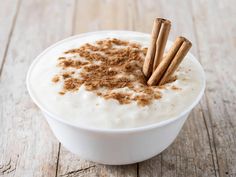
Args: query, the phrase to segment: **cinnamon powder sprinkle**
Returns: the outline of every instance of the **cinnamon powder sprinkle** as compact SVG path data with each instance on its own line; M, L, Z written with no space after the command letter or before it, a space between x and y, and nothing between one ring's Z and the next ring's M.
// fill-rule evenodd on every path
M82 84L86 90L94 92L98 96L108 99L115 99L121 104L128 104L135 101L138 105L143 106L149 105L155 99L160 99L161 97L160 88L146 85L146 81L142 71L143 62L148 48L142 48L140 44L112 38L97 41L93 44L85 44L78 48L72 49L64 52L64 55L58 58L58 63L57 67L61 68L61 76L56 75L52 80L52 82L56 83L61 79L63 82L63 87L59 94L63 95L69 92L78 91ZM126 89L125 91L121 89Z
M171 86L171 89L174 90L178 91L182 89L180 88L175 86Z
M56 83L60 80L59 76L55 75L52 79L52 82Z

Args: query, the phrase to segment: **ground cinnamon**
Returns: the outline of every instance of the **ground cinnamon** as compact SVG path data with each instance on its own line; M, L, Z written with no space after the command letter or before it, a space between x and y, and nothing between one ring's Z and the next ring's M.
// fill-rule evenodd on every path
M63 87L58 94L62 95L79 90L82 85L84 86L86 90L93 92L98 96L107 99L115 99L121 104L128 104L135 101L138 105L143 106L150 104L153 100L162 98L158 87L149 87L146 83L142 70L143 63L147 48L142 48L141 44L117 39L104 39L91 44L85 44L78 48L72 49L65 52L64 56L59 57L57 66L61 69L60 75L56 75L62 83ZM128 92L121 91L124 88L128 89Z

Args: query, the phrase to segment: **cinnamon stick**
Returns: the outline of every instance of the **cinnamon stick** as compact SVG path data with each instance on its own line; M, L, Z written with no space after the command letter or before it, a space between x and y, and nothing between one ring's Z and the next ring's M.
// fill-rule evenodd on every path
M189 40L185 39L185 41L184 41L176 54L173 59L166 71L164 75L161 80L160 79L159 85L161 85L165 84L167 80L168 80L178 67L179 65L182 61L190 49L192 45L192 44Z
M147 83L149 85L157 85L161 79L161 78L165 73L167 69L177 52L181 46L185 39L186 38L180 37L178 37L174 43L171 48L166 55L162 60L159 65L158 65L156 69L152 74Z
M160 32L160 29L161 31L161 36L160 36L162 40L166 38L166 33L164 32L162 27L162 31L161 29L162 25L163 26L162 23L164 23L164 31L165 29L166 31L167 21L170 25L170 21L160 18L156 18L154 21L151 38L151 42L146 55L143 67L143 72L147 79L148 78L151 76L153 69L153 65L155 57L156 52L156 48L162 46L160 45L156 46ZM164 37L163 34L163 33L164 33ZM168 28L167 29L168 31ZM159 49L158 50L159 52ZM160 55L160 52L159 53Z
M154 61L153 66L153 73L161 61L163 56L164 51L168 37L170 31L171 23L169 20L163 19L162 22L163 22L157 39L156 44L156 49Z

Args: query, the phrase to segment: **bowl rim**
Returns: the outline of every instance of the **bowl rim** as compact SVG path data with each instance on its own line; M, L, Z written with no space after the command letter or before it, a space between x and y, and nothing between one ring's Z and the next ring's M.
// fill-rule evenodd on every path
M30 77L30 75L35 65L40 59L43 55L53 48L60 44L71 40L89 35L93 35L99 33L109 33L113 34L118 33L120 34L125 33L132 33L138 35L143 35L150 36L150 34L145 33L141 32L125 30L98 30L98 31L83 33L76 35L71 36L57 42L51 45L44 50L34 59L29 68L27 73L26 80L26 84L28 92L31 98L36 105L40 108L42 112L48 114L50 118L59 122L75 128L77 128L88 131L100 133L129 133L143 131L161 127L176 121L180 119L190 112L198 103L202 97L203 96L206 85L206 80L205 73L201 65L194 55L189 52L187 55L194 59L194 60L200 67L202 71L202 74L203 82L201 90L193 103L187 107L184 111L182 111L179 115L171 117L169 119L159 122L148 125L140 126L141 127L127 128L119 128L115 129L107 128L99 128L76 124L76 125L57 116L52 113L39 102L33 94L29 85ZM168 40L169 43L173 43L172 41Z

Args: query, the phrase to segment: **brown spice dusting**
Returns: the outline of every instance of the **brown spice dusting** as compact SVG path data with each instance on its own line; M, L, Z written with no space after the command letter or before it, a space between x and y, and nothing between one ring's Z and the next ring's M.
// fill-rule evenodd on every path
M61 92L63 91L59 92L60 95L64 95L65 93L66 92Z
M57 75L52 78L52 82L57 83L60 79L58 75Z
M143 61L147 51L147 48L142 48L140 44L112 38L112 39L97 40L95 44L91 44L87 43L78 48L72 49L64 52L64 56L58 58L58 64L57 66L61 68L63 72L61 74L63 81L63 90L59 94L63 95L67 92L75 91L79 90L80 86L83 84L86 90L94 92L98 96L100 96L106 99L115 99L121 104L128 104L135 100L139 106L144 106L150 104L155 99L161 99L161 93L157 90L161 87L153 86L147 86L145 78L142 72ZM54 82L59 82L59 76L57 75L51 80ZM128 88L129 93L118 90L123 88ZM78 75L74 75L77 69L81 69Z
M149 96L145 95L139 95L135 97L134 100L136 100L138 104L138 105L143 106L150 104L152 100Z
M175 75L171 77L166 81L166 83L170 83L176 81L177 80L177 76Z
M62 75L64 79L71 77L69 73L63 73Z
M162 96L160 92L156 93L155 92L154 97L155 99L159 99L163 97Z
M143 48L142 51L145 56L146 56L148 48Z
M118 100L119 103L122 104L129 104L131 101L131 95L126 93L110 93L103 95L105 99L112 99L110 98Z
M177 90L178 91L182 89L178 87L177 87L173 85L174 86L171 86L172 91L173 90Z
M58 60L67 59L64 57L59 57Z
M71 78L75 72L73 71L69 72L65 72L61 74L63 78L64 79Z
M156 86L160 89L167 89L166 85L160 85L162 86Z
M60 63L57 65L63 68L64 69L70 67L76 68L78 69L82 67L83 66L88 64L88 62L84 62L71 59L60 59Z
M73 91L78 90L82 83L81 80L80 80L76 78L67 78L69 79L65 79L64 84L64 90Z

